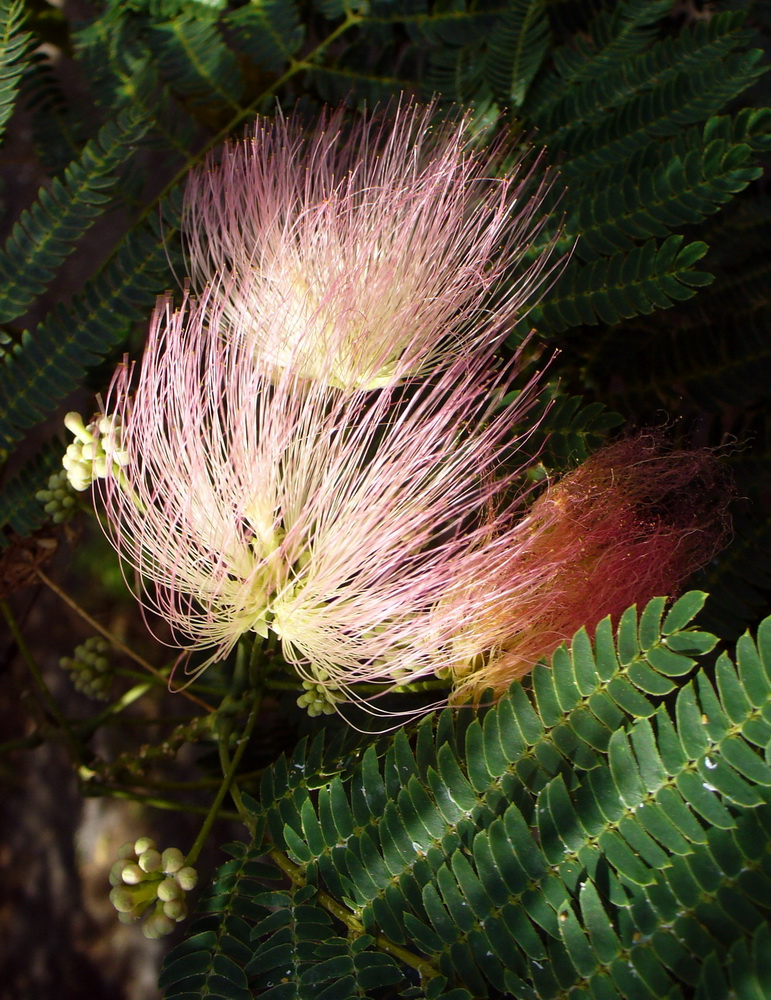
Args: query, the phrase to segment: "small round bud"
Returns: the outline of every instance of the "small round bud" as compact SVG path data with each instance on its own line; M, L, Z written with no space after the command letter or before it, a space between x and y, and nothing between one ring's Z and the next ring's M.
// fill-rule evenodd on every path
M110 891L109 898L116 910L127 913L133 910L135 906L135 901L133 895L130 890L121 886L116 886Z
M118 912L117 916L119 921L124 924L134 924L140 915L136 913L132 912Z
M157 887L157 895L160 900L164 902L182 898L184 894L184 890L182 888L174 878L169 877L160 882Z
M198 879L198 874L195 868L187 866L177 870L175 877L181 888L186 891L190 891L196 886Z
M118 850L118 857L123 859L134 858L136 852L135 851L134 842L127 841L122 844Z
M122 875L124 869L127 863L126 859L118 859L111 867L109 877L110 886L115 886L123 884Z
M136 885L143 881L145 877L144 871L135 863L129 862L124 864L121 876L123 882L128 885Z
M139 855L138 864L142 871L149 873L159 871L161 866L161 855L154 847L145 850Z
M184 866L184 857L181 851L177 848L168 848L162 852L162 871L167 874L173 874Z
M187 905L183 899L174 899L164 903L163 908L163 913L169 918L177 922L184 920L187 915Z
M151 914L142 926L142 931L145 936L150 939L156 939L171 933L174 928L174 921L167 916L162 912Z
M151 837L144 836L136 840L133 846L133 852L138 856L150 849L156 849L156 842Z

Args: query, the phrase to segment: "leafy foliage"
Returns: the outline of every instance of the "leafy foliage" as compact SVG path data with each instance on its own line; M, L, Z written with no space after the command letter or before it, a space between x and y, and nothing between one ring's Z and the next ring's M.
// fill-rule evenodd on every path
M496 96L503 101L511 101L515 108L522 105L530 85L543 62L549 47L550 31L544 0L521 0L503 13L497 21L495 35L489 42L486 67L487 77Z
M42 293L63 261L73 250L84 233L111 203L110 191L119 180L118 169L129 148L140 140L145 130L144 122L123 114L115 123L109 122L103 127L97 139L87 143L79 160L68 168L62 181L54 178L50 190L42 189L37 203L21 215L0 255L0 276L5 294L0 303L0 322L6 323L24 314L36 297ZM26 261L25 274L18 276L18 260Z
M0 441L11 442L19 437L22 430L35 424L42 415L41 405L48 407L63 398L72 382L81 380L85 367L96 363L112 345L125 337L127 324L147 316L157 295L158 283L167 275L168 255L165 235L154 220L147 220L143 226L135 228L118 248L104 269L79 296L72 310L54 309L32 335L27 331L4 359L0 371L0 388L4 402L0 407ZM121 324L116 324L116 314L121 316Z
M563 997L578 986L631 1000L703 983L698 955L733 961L765 938L768 905L771 769L763 756L771 731L765 715L771 702L771 618L737 644L735 663L723 652L713 670L698 665L718 640L690 624L707 595L692 591L667 610L663 597L624 614L614 635L609 619L599 624L593 644L584 629L554 655L551 667L536 666L529 689L516 681L507 697L478 717L467 711L425 718L411 738L400 729L382 755L371 745L358 757L324 754L321 735L264 773L259 804L252 801L256 838L221 869L200 922L190 940L171 953L162 980L168 1000L214 987L205 978L227 954L227 982L245 995L298 996L336 969L336 985L324 996L366 996L373 983L396 982L400 948L410 950L425 979L435 974L477 996ZM295 889L270 889L278 873L257 859L285 851L294 862ZM347 907L363 929L353 945L333 936L329 912Z
M24 59L30 38L29 34L20 30L24 17L24 0L4 0L0 5L0 136L2 135L13 109L21 76L24 69Z
M42 506L35 498L35 493L46 485L49 476L60 468L61 457L58 448L48 447L42 451L20 471L5 483L0 491L0 523L8 526L17 536L26 537L42 525L46 519ZM7 544L7 537L4 533L0 538L0 550Z

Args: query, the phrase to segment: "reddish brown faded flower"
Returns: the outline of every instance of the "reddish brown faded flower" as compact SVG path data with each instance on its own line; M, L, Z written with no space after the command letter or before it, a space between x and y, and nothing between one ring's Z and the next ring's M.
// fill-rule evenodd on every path
M489 687L499 694L584 625L592 629L606 615L616 618L632 603L643 604L655 596L674 595L685 579L708 560L724 539L728 528L727 505L730 497L720 465L710 451L668 451L655 435L638 435L607 445L562 479L547 488L518 526L519 547L506 566L503 579L487 580L467 594L466 624L446 652L448 668L456 683L456 697L478 696ZM529 542L521 544L525 528L531 533Z
M223 323L250 338L265 363L347 389L382 387L400 379L442 368L481 345L493 345L509 332L551 266L548 240L539 254L531 251L540 227L538 215L548 182L535 182L534 171L509 165L506 177L497 177L502 159L520 156L509 137L480 152L471 148L468 117L434 125L436 107L401 104L390 113L366 116L347 127L341 110L321 118L309 133L295 115L258 120L250 137L227 145L190 179L185 198L183 224L193 282L197 288L215 286L223 300Z

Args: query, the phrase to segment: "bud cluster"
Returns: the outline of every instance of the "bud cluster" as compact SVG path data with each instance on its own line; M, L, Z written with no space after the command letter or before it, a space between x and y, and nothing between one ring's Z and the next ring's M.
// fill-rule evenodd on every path
M73 487L66 470L62 469L49 477L47 488L38 491L35 495L37 500L43 504L45 512L49 515L55 524L65 523L73 517L77 510L77 503Z
M318 667L314 672L317 676L317 680L303 680L304 693L298 697L297 702L298 707L306 709L310 717L316 717L323 714L328 715L334 714L336 710L336 704L345 700L345 694L329 686L328 675L326 671Z
M72 657L62 657L59 662L61 667L70 672L70 678L75 689L95 700L108 700L112 681L112 674L109 660L106 654L109 648L108 641L95 635L76 647Z
M161 853L156 848L155 842L150 837L141 837L135 842L128 842L119 849L119 860L112 865L109 877L111 886L110 900L117 911L121 922L130 923L143 918L142 929L144 935L152 939L161 937L172 932L176 923L185 919L188 914L185 893L196 887L198 876L194 867L185 865L185 858L178 848L168 848Z
M109 473L116 474L128 463L128 454L121 448L121 426L119 417L105 415L85 425L80 415L75 412L69 412L64 419L65 426L75 435L76 440L69 445L62 460L68 479L74 490L81 492L86 490L96 478L106 478Z

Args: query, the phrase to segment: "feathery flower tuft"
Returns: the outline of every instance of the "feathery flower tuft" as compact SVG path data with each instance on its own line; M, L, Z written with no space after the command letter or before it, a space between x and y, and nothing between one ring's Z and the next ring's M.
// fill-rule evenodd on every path
M226 146L200 170L190 176L182 219L194 286L223 288L223 318L234 330L246 332L264 358L280 370L288 366L307 379L325 378L342 389L375 388L444 367L481 345L495 345L525 313L525 305L550 268L551 243L530 264L523 259L541 228L536 216L550 181L535 181L535 168L510 170L507 178L494 177L504 156L518 155L511 138L483 152L471 149L468 117L434 125L435 107L400 103L393 112L365 117L344 131L343 110L324 115L307 135L297 115L257 120L252 136ZM497 290L499 302L490 310L490 295Z
M136 568L143 582L143 602L170 622L181 645L214 650L211 660L226 656L243 633L277 634L288 659L297 667L315 708L357 696L350 688L357 683L403 684L434 670L429 651L459 632L465 610L457 598L477 583L498 578L516 546L518 499L502 502L515 473L498 474L503 450L512 446L512 422L524 412L533 393L523 392L515 408L496 412L508 373L492 373L484 356L463 359L423 385L341 393L324 379L308 382L288 368L278 376L247 336L222 336L222 302L217 296L187 303L177 312L163 300L156 309L135 395L131 396L129 367L119 368L107 401L107 411L120 420L124 465L98 487L103 494L112 540L124 562ZM430 611L442 603L446 609L440 621Z
M673 596L686 578L707 562L725 540L729 525L727 509L731 494L716 458L708 451L667 451L657 435L643 434L607 445L543 493L518 528L529 527L531 538L510 561L504 573L512 581L533 580L529 593L513 588L507 600L504 581L496 580L490 590L496 600L486 600L479 588L467 597L467 624L451 645L449 670L456 682L456 699L479 697L486 688L502 694L514 679L526 674L540 658L548 656L583 625L593 627L607 615L617 618L631 603L643 604L658 594Z

